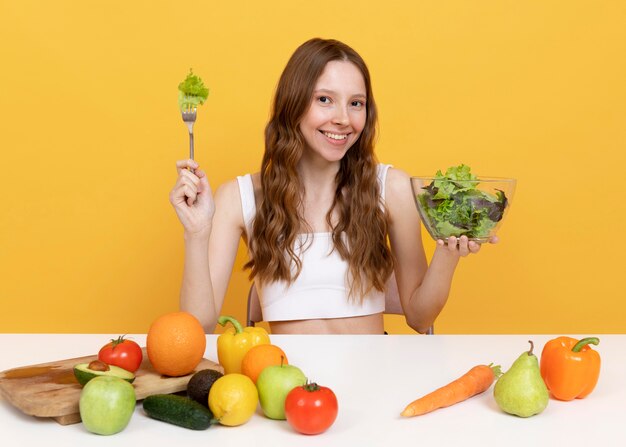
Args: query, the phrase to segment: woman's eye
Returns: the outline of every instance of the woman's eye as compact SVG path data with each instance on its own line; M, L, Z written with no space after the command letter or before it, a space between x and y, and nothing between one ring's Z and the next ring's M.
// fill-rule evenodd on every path
M360 107L364 106L364 102L359 100L355 100L350 104L354 107Z
M330 98L329 98L326 96L322 96L318 98L318 101L324 104L326 104L330 103Z

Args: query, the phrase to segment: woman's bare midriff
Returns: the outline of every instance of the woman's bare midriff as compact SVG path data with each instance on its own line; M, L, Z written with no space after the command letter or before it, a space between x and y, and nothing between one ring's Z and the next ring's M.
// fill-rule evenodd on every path
M269 322L272 334L384 334L383 314L379 313L370 315L346 318L303 320L281 321Z

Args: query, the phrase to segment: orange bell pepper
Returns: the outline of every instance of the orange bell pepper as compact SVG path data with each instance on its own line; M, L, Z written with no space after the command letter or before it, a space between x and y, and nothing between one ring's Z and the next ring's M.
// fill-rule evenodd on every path
M583 398L590 394L595 387L599 377L601 361L598 352L592 349L590 344L598 345L599 341L597 337L591 337L580 340L562 336L547 342L543 349L540 364L540 373L547 387L556 399L568 401L578 398Z

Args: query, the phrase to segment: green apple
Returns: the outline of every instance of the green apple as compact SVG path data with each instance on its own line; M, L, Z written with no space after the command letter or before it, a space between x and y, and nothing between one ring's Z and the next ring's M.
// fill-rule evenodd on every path
M135 409L136 399L134 387L128 381L112 376L98 376L89 381L82 390L79 402L80 415L85 428L90 432L102 435L110 435L122 431L128 424Z
M286 420L284 407L286 396L294 387L305 385L307 381L306 377L300 369L292 365L283 364L265 367L258 377L256 385L259 393L259 398L262 410L267 417L273 419Z

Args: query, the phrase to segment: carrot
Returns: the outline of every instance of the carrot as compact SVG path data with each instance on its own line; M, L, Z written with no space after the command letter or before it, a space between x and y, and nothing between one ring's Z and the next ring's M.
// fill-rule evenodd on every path
M490 365L479 365L474 367L461 377L434 391L410 403L401 414L401 416L408 417L422 415L433 411L437 409L449 406L463 401L488 389L496 378L501 375L500 366L494 366Z

